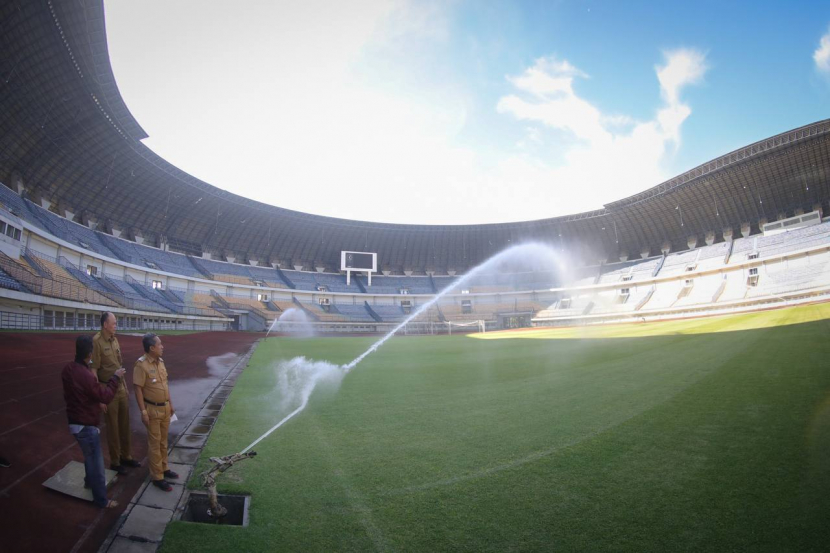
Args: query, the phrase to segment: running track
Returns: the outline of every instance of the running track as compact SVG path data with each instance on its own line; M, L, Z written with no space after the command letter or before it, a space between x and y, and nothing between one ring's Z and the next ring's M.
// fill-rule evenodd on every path
M41 484L71 460L83 462L81 451L68 430L60 374L64 365L74 357L74 340L77 334L0 333L0 455L11 460L11 468L0 468L0 552L31 551L95 552L106 538L110 530L148 474L146 455L146 436L132 392L131 373L134 362L143 352L140 336L118 334L125 366L128 370L133 456L142 461L142 468L132 470L110 487L108 496L118 500L120 508L101 510L88 503L47 489ZM171 386L171 395L180 420L170 427L170 444L201 408L205 399L224 374L224 369L234 358L228 354L240 355L246 353L259 335L250 333L211 332L176 336L162 336ZM106 442L106 429L102 427L102 444L106 466L110 465ZM218 370L214 359L212 372L208 367L208 358L223 355Z

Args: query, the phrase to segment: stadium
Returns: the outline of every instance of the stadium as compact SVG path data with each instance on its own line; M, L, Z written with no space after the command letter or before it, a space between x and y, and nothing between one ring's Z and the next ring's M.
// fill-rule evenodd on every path
M601 209L533 221L462 225L410 225L348 220L294 211L224 191L174 166L141 143L148 135L128 109L116 84L108 53L103 2L3 2L0 71L0 336L5 350L0 401L0 452L14 461L0 476L4 542L11 550L140 551L405 550L826 550L830 481L830 374L827 370L830 262L830 119L760 139ZM171 428L172 459L191 476L170 501L150 498L137 478L112 485L124 508L98 515L80 501L47 489L41 484L81 453L66 431L59 380L74 335L96 331L103 311L117 315L125 353L140 355L140 334L152 330L165 337L182 420ZM219 484L220 493L249 497L245 528L187 521L186 510L212 457L237 453L286 417L282 430L257 444L258 457L234 467ZM302 357L350 368L335 378L314 377L296 417L280 362ZM133 433L145 436L133 409ZM292 338L298 326L314 338Z

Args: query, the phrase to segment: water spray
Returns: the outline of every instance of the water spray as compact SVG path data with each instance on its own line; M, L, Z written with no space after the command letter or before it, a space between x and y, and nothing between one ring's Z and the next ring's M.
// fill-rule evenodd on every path
M347 364L339 366L343 374L347 374L364 359L379 348L389 339L411 322L433 306L445 296L486 271L514 258L520 256L541 261L548 266L552 265L560 270L559 256L553 249L545 245L533 243L529 243L508 248L479 265L434 296L431 300L421 306L412 314L373 344L364 352ZM319 379L310 379L308 394L304 394L300 405L293 411L258 438L241 452L245 453L304 409L308 402L308 397ZM300 367L304 364L322 363L307 360L303 357L297 357L289 361L281 363L279 367ZM334 367L326 362L325 365Z
M305 311L299 308L289 308L274 319L266 334L266 339L272 331L289 335L296 338L309 338L314 336L314 330L311 324L311 321Z
M215 478L228 469L236 462L257 455L251 449L305 409L311 394L319 382L326 380L334 380L338 382L364 359L379 348L390 338L437 303L445 296L484 272L517 256L524 256L528 258L551 263L560 270L559 257L553 249L544 245L531 243L511 247L497 254L473 269L437 294L389 332L374 343L365 351L349 363L338 366L322 361L309 360L301 356L279 363L277 370L282 382L283 388L291 391L299 403L297 407L239 453L226 457L210 458L216 466L202 474L203 485L212 485L211 506L212 512L221 512L222 508L216 501ZM311 328L305 313L299 309L289 309L279 319L275 320L268 332L274 330L288 332L299 329L307 331ZM280 322L292 326L275 327Z

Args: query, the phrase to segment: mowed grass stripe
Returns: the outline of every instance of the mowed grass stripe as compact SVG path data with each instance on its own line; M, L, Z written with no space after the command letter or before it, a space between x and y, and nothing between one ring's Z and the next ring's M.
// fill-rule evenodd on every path
M394 339L351 372L337 389L318 389L305 411L256 447L260 455L233 468L221 480L220 492L252 494L251 525L245 529L173 523L165 536L164 551L271 551L462 550L719 551L723 550L816 551L826 548L830 482L830 373L827 368L829 323L823 319L794 325L786 322L815 318L822 306L756 314L774 327L742 315L738 321L709 321L713 328L744 326L751 330L686 334L674 322L668 336L531 340L521 337L487 340L453 336ZM341 363L350 361L372 342L366 339L340 338L299 341L275 339L263 342L238 383L202 455L203 459L240 450L275 423L287 407L280 406L273 363L299 355Z

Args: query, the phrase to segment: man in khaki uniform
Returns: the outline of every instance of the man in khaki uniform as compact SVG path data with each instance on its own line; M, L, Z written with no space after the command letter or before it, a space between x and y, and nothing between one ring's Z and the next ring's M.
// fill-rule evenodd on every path
M151 332L143 337L142 342L145 354L138 359L134 367L133 382L136 399L141 412L142 421L148 432L148 450L150 475L154 485L165 491L171 491L172 487L166 479L177 479L179 475L168 468L168 431L171 417L175 412L169 393L167 371L162 358L163 346L159 337Z
M105 415L107 434L107 442L111 464L110 468L120 475L126 474L125 467L141 467L140 463L132 458L131 449L131 433L129 419L129 399L125 381L121 379L114 398L109 405L100 404ZM122 357L119 343L116 337L117 320L114 314L110 312L104 312L101 316L101 329L93 338L93 348L91 369L101 383L106 384L117 370L122 367Z

